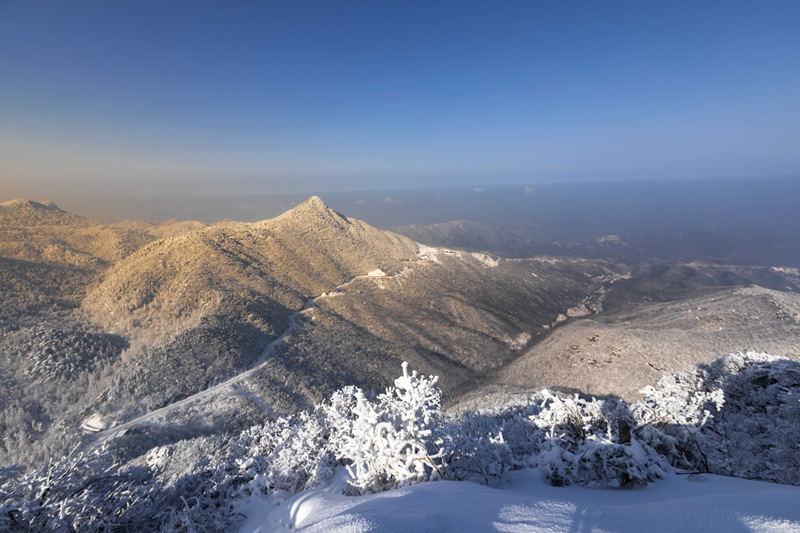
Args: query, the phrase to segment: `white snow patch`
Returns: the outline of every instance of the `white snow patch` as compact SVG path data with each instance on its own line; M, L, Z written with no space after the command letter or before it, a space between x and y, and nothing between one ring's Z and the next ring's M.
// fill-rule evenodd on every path
M417 255L420 260L426 260L435 262L439 264L438 258L436 257L439 252L439 249L418 243L417 244Z
M502 340L508 345L510 349L515 350L519 350L525 347L531 338L530 334L526 332L522 332L515 337L507 337Z
M543 481L536 470L521 470L512 475L510 488L496 489L467 482L439 481L358 497L340 495L341 476L337 476L334 486L304 491L279 504L273 500L261 499L261 507L256 499L239 510L249 518L236 530L242 533L287 531L343 533L348 532L503 532L546 532L569 531L594 532L651 532L696 531L706 533L738 531L800 531L800 487L790 486L707 474L698 479L673 474L644 488L615 490L578 487L553 487Z
M372 271L371 271L366 275L369 277L385 277L386 273L381 269L377 269Z
M490 267L498 267L499 261L486 254L475 252L470 253L443 248L430 247L416 242L418 259L423 260L427 260L439 263L437 255L441 254L453 256L461 258L469 256Z
M342 296L344 293L340 291L332 291L330 292L325 292L321 294L318 298L322 298L333 297Z
M606 235L599 238L595 239L595 242L602 245L618 245L626 247L630 245L622 238L618 235Z
M105 429L106 429L106 425L102 418L99 414L95 413L90 416L83 421L80 427L85 431L93 433L97 433Z
M782 267L772 267L772 270L776 272L784 273L789 274L796 276L800 276L800 269L796 268Z
M470 253L471 256L487 266L494 267L498 266L499 262L495 259L485 254L479 253Z

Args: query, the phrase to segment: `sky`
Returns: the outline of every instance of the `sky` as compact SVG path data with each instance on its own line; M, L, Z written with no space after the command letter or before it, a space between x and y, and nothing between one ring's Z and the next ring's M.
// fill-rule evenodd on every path
M20 197L76 204L104 198L141 198L260 194L532 183L569 180L681 178L709 176L800 175L800 2L650 2L506 1L502 2L328 1L212 2L0 1L0 201Z

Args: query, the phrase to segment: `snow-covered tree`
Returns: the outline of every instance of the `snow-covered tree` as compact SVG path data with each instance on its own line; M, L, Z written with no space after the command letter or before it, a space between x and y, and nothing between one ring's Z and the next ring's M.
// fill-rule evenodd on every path
M629 426L631 418L627 405L619 399L586 399L576 395L570 396L543 390L533 395L526 403L481 414L468 413L448 426L449 435L455 442L454 448L457 452L450 466L455 476L463 479L501 481L510 470L522 468L538 468L545 480L554 485L579 485L605 487L618 487L631 483L645 484L662 476L669 464L648 443L627 434L625 439L620 439L619 428Z
M350 460L351 484L356 493L374 492L413 484L428 480L433 475L441 477L442 439L437 433L442 417L440 410L441 391L436 387L437 377L419 377L416 371L408 372L408 363L402 365L403 375L395 380L395 386L378 395L375 401L369 401L361 390L349 389L347 398L342 395L335 398L335 406L350 409L350 415L333 412L330 419L345 422L334 434L342 440L335 446L342 458Z
M680 373L664 376L655 387L647 387L642 391L645 397L634 409L642 426L641 436L652 441L661 452L669 455L676 464L702 471L749 478L769 480L789 484L800 485L800 363L763 354L729 354L707 365L702 364Z
M121 465L114 460L108 449L104 447L66 457L44 469L26 475L16 482L6 482L0 490L0 494L5 502L0 509L0 530L15 531L79 531L86 532L107 531L118 529L121 524L128 530L148 527L148 513L143 510L152 505L160 487L154 477L154 473L150 468Z

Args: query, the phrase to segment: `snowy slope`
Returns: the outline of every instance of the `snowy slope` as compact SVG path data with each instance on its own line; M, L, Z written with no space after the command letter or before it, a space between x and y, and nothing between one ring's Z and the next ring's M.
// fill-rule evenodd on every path
M497 489L466 482L432 482L370 495L355 497L340 495L341 478L327 487L304 491L280 503L260 498L253 499L239 510L249 518L235 531L242 533L264 533L284 531L343 533L370 532L581 532L724 532L729 533L750 531L765 532L800 531L800 488L708 474L698 477L672 475L645 488L616 490L549 486L533 469L514 472L510 488Z

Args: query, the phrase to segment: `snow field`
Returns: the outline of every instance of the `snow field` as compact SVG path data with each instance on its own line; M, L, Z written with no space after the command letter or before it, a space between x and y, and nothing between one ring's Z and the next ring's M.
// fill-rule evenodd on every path
M800 488L708 474L700 476L669 475L659 482L642 488L602 490L579 487L554 487L543 481L540 473L532 468L513 472L510 486L498 489L471 483L445 481L416 485L375 494L353 497L341 495L343 471L339 471L333 483L327 486L304 491L284 501L255 498L241 509L249 518L236 530L240 533L267 533L289 531L308 533L427 532L431 533L538 532L698 532L711 533L800 531Z

